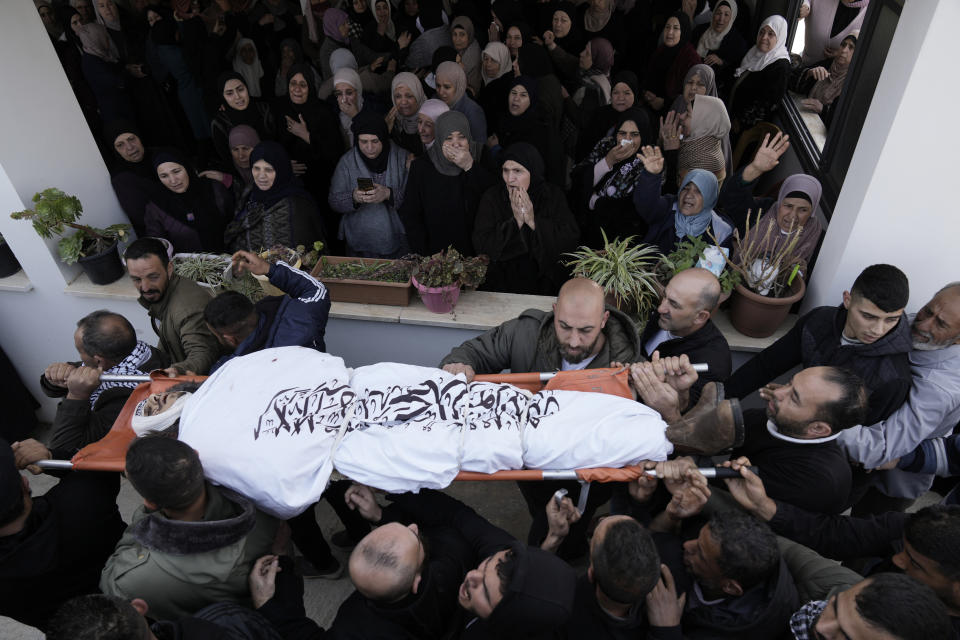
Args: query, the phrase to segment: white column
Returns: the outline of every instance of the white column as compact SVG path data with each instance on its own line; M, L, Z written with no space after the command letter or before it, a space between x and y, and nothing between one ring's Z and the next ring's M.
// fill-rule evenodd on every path
M906 2L857 146L818 259L803 306L805 311L815 306L840 304L842 291L848 290L861 270L874 263L888 263L900 267L909 278L911 292L908 310L916 311L944 284L960 279L960 205L958 201L960 133L955 109L960 99L960 86L955 81L956 25L960 23L960 3L955 0L925 0L921 2Z

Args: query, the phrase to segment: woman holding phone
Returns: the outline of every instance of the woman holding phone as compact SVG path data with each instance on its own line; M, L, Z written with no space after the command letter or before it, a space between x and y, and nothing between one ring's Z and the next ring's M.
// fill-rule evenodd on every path
M403 227L397 212L403 200L408 175L407 160L408 153L398 145L392 143L383 117L369 112L361 112L353 118L352 127L354 146L341 157L332 178L329 197L330 208L342 215L339 227L339 237L346 243L346 254L350 256L381 258L396 258L408 252L408 246Z

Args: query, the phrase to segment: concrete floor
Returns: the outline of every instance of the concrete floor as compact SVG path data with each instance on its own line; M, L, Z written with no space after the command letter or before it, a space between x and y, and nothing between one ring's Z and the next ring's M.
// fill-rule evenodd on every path
M530 518L516 484L512 482L457 482L446 491L451 495L474 507L481 515L520 539L525 539L530 523ZM306 580L304 600L307 614L324 628L328 627L341 603L354 589L346 573L339 580ZM38 630L20 624L8 618L0 616L0 640L33 640L45 637ZM124 478L118 500L120 511L126 521L142 500ZM322 500L317 510L318 520L328 540L333 531L341 528L333 510ZM27 475L34 495L41 495L56 483L56 479L46 475L36 476ZM942 496L928 491L909 511L913 511L940 500ZM349 552L332 547L342 563L346 561Z

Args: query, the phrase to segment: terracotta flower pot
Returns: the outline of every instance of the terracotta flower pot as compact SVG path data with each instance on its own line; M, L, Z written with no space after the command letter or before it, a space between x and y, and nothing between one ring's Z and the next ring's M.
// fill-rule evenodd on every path
M458 283L441 287L427 287L421 284L413 276L412 283L419 293L424 305L431 311L435 313L446 313L452 310L458 301L460 293L460 284Z
M792 305L804 297L805 291L805 284L802 278L797 277L791 286L789 296L781 298L774 298L758 295L738 283L731 299L730 314L731 322L736 330L747 336L757 338L765 338L773 334L786 318Z

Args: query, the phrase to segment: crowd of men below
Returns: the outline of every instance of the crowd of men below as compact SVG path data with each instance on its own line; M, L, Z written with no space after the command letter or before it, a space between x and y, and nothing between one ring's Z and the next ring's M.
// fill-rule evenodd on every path
M253 303L233 291L214 296L174 273L164 244L144 237L126 249L126 266L158 338L157 348L138 340L129 320L104 309L79 319L74 337L79 361L52 363L40 379L45 394L61 398L49 438L43 443L5 423L0 457L0 613L44 630L49 638L591 638L956 638L960 633L960 512L952 492L941 502L908 514L904 511L933 484L934 475L953 476L960 470L960 441L953 435L960 413L960 283L949 283L915 314L906 314L908 278L893 265L865 267L836 307L820 307L805 313L785 335L732 372L730 348L710 317L721 292L715 275L697 267L675 274L641 333L624 313L606 305L601 287L579 277L565 282L551 312L533 309L453 349L437 366L470 380L478 374L629 366L631 385L640 400L672 422L723 396L741 399L758 390L767 408L743 411L744 441L722 458L679 457L645 464L657 474L625 483L594 484L583 499L578 482L519 482L533 521L526 540L518 540L443 492L383 496L345 479L332 482L323 495L345 526L330 542L352 550L345 568L355 589L340 606L330 628L322 629L304 611L302 578L340 579L345 570L320 531L314 507L283 523L257 509L247 497L206 481L198 453L174 437L138 437L126 453L125 475L144 501L126 525L118 510L119 473L67 472L45 495L32 498L27 474L42 459L66 459L108 433L136 383L101 380L101 374L140 374L163 368L171 375L211 373L233 359L271 347L300 346L337 354L342 345L324 343L330 299L323 284L298 269L241 250L233 256L233 269L267 276L284 294ZM737 475L712 482L699 470L719 462ZM194 384L157 396L154 408L177 402ZM709 371L697 377L689 363L708 363ZM800 370L782 385L774 381L797 366Z

